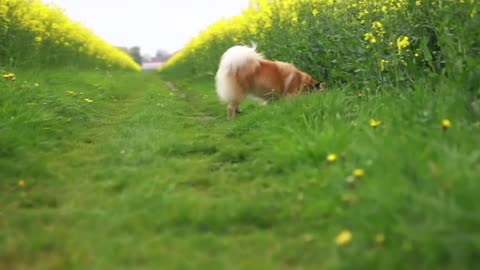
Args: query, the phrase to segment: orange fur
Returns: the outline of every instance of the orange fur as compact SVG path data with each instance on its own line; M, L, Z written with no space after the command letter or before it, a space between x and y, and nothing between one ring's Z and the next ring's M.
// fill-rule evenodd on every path
M305 92L309 92L317 88L323 89L323 84L320 84L308 74L300 70L291 64L277 61L272 61L265 59L252 48L243 46L235 46L225 52L216 75L217 87L217 93L222 99L228 103L228 111L227 115L230 120L234 117L238 107L245 97L249 95L266 100L271 100L280 97L288 97Z

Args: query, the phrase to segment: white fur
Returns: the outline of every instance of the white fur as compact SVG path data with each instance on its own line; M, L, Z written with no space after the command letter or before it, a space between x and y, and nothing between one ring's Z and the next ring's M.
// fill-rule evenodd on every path
M235 88L238 86L234 76L241 68L243 72L253 73L259 65L259 61L263 59L263 57L260 53L256 52L256 46L254 45L251 47L238 45L230 48L223 54L215 77L216 81L216 91L219 98L226 103L236 101Z

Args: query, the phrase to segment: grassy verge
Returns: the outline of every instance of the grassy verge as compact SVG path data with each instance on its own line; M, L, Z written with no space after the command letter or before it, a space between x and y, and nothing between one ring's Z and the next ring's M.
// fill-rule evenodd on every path
M358 92L352 89L337 89L261 106L251 102L242 107L243 111L235 121L228 123L224 106L219 104L214 95L212 78L204 77L189 81L175 81L182 92L170 92L156 73L110 73L57 71L37 72L18 72L16 82L2 80L0 184L0 269L11 269L353 269L470 269L479 263L480 236L477 229L480 223L475 214L480 208L477 198L480 157L477 145L479 124L472 111L476 106L453 82L436 85L417 83L415 89L393 89L381 95ZM446 117L453 123L447 131L442 128L441 122ZM382 121L375 129L368 124L371 118ZM335 162L326 162L327 154L336 154ZM352 176L354 169L363 169L363 176ZM344 242L336 243L335 238L344 231Z

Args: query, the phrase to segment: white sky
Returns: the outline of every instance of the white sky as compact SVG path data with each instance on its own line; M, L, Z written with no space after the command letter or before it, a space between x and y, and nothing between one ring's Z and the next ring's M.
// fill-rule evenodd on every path
M42 0L46 3L54 3L65 10L66 15L74 21L79 22L105 40L115 46L123 46L127 47L140 46L142 54L154 55L158 48L172 53L180 49L193 37L213 23L224 17L230 17L241 13L241 10L248 7L248 0L127 0Z

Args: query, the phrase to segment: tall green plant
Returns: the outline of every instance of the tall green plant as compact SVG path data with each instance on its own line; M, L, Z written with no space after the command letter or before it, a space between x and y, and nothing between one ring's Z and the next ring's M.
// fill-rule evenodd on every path
M161 70L166 73L187 72L193 74L211 73L215 71L220 56L229 47L236 44L249 44L253 41L257 43L260 51L267 57L279 60L292 62L302 69L331 84L351 84L375 90L380 85L402 85L409 84L416 80L443 75L453 78L470 78L470 87L473 87L478 69L479 42L478 31L480 24L478 1L474 0L425 1L389 0L346 0L342 1L324 0L292 0L288 1L272 0L256 0L239 16L219 21L205 30L169 61Z

